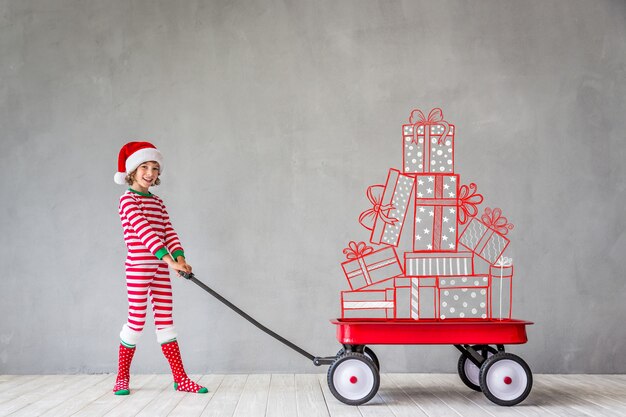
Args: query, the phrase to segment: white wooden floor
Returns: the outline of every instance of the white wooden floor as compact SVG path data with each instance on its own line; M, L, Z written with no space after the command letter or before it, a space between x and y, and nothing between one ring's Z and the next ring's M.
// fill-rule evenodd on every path
M215 375L193 376L211 391L204 395L185 394L173 391L170 375L135 375L131 381L131 396L114 396L111 391L116 375L68 375L26 376L0 375L0 416L243 416L247 417L264 416L400 417L433 416L449 417L522 416L594 416L626 416L626 375L534 375L533 391L525 401L515 407L499 407L488 401L482 393L472 391L465 387L456 374L382 374L378 395L369 403L360 407L347 406L337 401L328 390L325 374L257 374L251 375Z

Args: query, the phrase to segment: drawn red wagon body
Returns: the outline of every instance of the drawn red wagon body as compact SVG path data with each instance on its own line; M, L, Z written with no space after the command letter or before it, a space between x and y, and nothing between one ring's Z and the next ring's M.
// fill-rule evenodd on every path
M335 397L346 404L357 405L365 403L374 397L378 391L380 379L380 366L378 358L369 346L374 345L453 345L461 351L458 363L458 372L461 379L469 388L483 392L488 399L499 405L515 405L526 398L532 387L532 374L526 362L518 356L505 351L505 345L522 344L527 342L526 326L533 323L520 320L403 320L369 319L337 319L331 321L336 327L337 339L343 346L331 364L328 373L328 383L331 391Z

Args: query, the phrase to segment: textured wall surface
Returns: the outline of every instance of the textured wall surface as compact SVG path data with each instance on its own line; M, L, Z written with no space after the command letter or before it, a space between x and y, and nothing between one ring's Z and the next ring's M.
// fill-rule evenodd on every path
M166 156L161 186L153 190L165 200L196 275L267 325L317 355L333 354L339 347L328 319L339 314L338 293L348 287L340 268L346 242L369 237L356 219L367 207L366 186L384 182L388 167L402 168L401 126L413 108L443 107L445 118L457 126L456 167L464 183L476 182L487 206L499 206L515 225L509 254L516 261L514 316L536 322L529 330L529 344L515 347L535 372L625 372L625 259L626 5L623 1L202 1L0 1L0 299L0 373L112 372L116 369L118 333L125 320L124 244L116 208L123 188L112 183L118 150L127 140L151 140ZM191 283L175 279L175 321L186 366L190 372L318 372L309 362L255 329ZM453 347L376 347L385 371L455 371L457 354ZM133 369L137 372L167 372L151 325L146 326Z

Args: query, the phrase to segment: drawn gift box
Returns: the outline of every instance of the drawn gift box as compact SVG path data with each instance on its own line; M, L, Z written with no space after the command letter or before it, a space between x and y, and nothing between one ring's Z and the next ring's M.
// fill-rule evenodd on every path
M404 255L405 265L404 269L407 276L437 276L460 275L474 275L473 253L469 251L460 251L455 253L445 252L406 252Z
M437 289L437 279L433 277L411 277L411 318L416 320L419 319L434 319L438 317L438 299L439 295Z
M491 302L490 306L491 310L490 317L495 320L507 320L512 318L512 289L513 267L512 259L505 257L500 257L496 263L490 266L491 294Z
M459 176L455 174L416 174L416 190L414 224L414 241L413 248L415 252L424 251L451 251L456 252L457 236L458 188Z
M390 289L376 290L341 291L341 302L342 318L373 318L394 319L394 288L388 288Z
M508 233L514 226L508 222L506 218L502 216L502 211L498 208L492 210L487 207L480 219L473 217L459 238L459 244L470 250L491 264L494 264L501 256L510 242L504 235Z
M401 235L408 207L411 201L414 185L414 178L410 176L402 174L397 170L390 168L385 185L378 185L370 186L367 191L367 196L372 205L372 208L362 212L359 218L359 222L366 228L371 231L370 242L376 244L384 244L392 246L397 246Z
M385 290L394 290L394 309L393 318L407 319L411 319L411 279L407 277L401 276L400 277L390 278L373 284L363 288L358 291Z
M350 242L348 248L342 250L348 260L341 264L345 275L352 290L357 290L392 277L403 275L403 270L394 247L387 247L376 251L371 247L367 246L364 242Z
M422 319L433 319L437 318L437 284L436 277L413 277L404 276L394 278L395 296L395 319L411 319L415 320Z
M468 276L459 276L439 277L437 282L439 299L439 318L443 320L448 319L487 319L489 316L489 275L470 275Z
M410 117L410 123L403 125L403 169L405 173L454 173L454 126L444 121L441 109L435 107L426 118L420 110L413 110Z

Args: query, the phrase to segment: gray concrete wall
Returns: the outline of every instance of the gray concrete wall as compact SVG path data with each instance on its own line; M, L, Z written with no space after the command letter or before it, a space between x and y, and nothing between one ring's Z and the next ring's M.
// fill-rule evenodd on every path
M367 206L366 186L384 181L388 167L401 168L401 128L412 108L442 107L447 120L457 125L456 166L464 183L477 182L488 206L500 206L515 225L510 252L516 263L514 316L534 321L527 344L515 348L536 372L625 372L625 221L626 3L622 1L180 1L4 1L0 1L0 265L0 373L112 372L116 367L118 334L126 315L123 240L116 206L123 189L112 182L118 150L128 140L153 140L166 157L161 186L153 191L164 198L197 276L277 331L316 354L327 355L339 349L329 319L339 314L338 293L348 287L339 267L347 241L368 239L356 218ZM255 329L191 283L175 279L175 317L186 366L190 372L316 372L318 368ZM455 371L457 352L452 347L378 347L385 371ZM133 365L136 372L167 372L167 366L148 324Z

